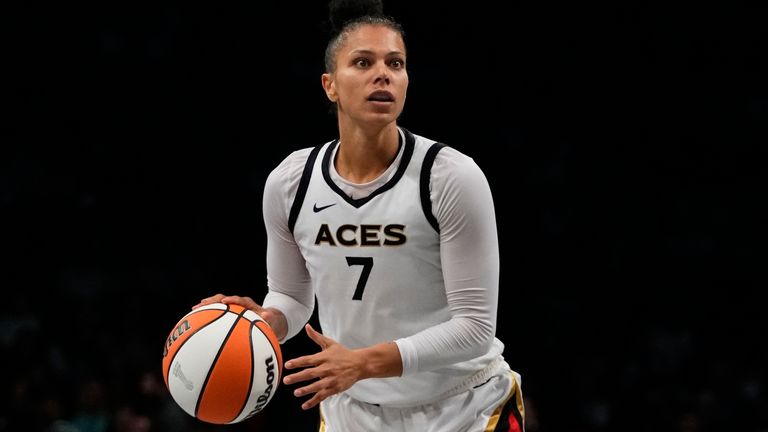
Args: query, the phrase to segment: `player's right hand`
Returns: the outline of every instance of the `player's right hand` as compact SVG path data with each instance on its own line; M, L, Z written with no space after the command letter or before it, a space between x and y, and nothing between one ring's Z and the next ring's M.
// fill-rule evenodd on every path
M287 333L287 321L283 313L277 309L273 308L264 308L253 300L251 297L229 296L220 293L203 299L197 304L191 307L193 310L203 306L215 303L236 304L253 311L258 314L261 318L269 324L272 328L279 340L283 339Z
M215 303L236 304L252 310L255 312L260 314L263 309L260 305L256 303L251 297L232 296L228 296L220 293L203 299L197 304L191 307L193 310L203 306Z

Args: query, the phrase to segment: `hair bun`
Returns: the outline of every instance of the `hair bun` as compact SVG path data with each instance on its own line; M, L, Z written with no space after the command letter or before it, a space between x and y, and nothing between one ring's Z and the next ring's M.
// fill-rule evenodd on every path
M332 31L335 33L341 30L345 24L351 20L364 16L378 16L383 15L383 2L380 0L331 0L329 7L329 18Z

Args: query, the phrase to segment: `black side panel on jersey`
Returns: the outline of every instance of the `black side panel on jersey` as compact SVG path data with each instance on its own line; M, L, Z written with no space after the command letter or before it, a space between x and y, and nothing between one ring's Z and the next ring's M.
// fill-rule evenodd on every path
M319 145L314 147L307 159L300 181L296 195L292 204L288 220L289 228L292 234L307 191L312 172L313 167L318 154L323 145Z
M430 181L431 169L438 152L445 146L445 144L439 143L434 143L427 151L422 166L420 177L420 197L423 210L427 219L434 229L439 233L440 229L438 222L432 212L432 208L429 189Z

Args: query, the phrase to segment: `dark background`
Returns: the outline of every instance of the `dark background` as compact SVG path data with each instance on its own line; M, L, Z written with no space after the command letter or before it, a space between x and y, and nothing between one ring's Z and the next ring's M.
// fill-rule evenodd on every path
M502 262L498 330L509 364L522 374L528 412L528 432L575 431L767 431L768 423L766 326L760 292L765 286L765 145L768 141L768 41L765 6L656 2L528 2L456 4L389 0L385 9L406 26L411 84L401 124L416 133L444 142L472 156L486 172L495 197ZM178 5L120 1L101 4L10 2L0 4L3 83L0 158L0 253L0 312L0 431L90 432L316 430L317 412L302 412L289 386L280 386L270 406L257 417L235 426L216 427L195 421L174 405L160 378L162 346L175 322L203 297L219 292L262 298L265 292L264 231L261 215L261 189L268 172L289 152L335 138L335 119L328 114L320 82L325 37L325 2L230 2ZM316 350L303 334L283 346L286 359Z

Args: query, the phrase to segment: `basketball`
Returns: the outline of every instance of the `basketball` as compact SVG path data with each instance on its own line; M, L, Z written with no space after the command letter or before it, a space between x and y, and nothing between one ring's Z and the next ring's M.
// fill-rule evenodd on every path
M214 303L191 311L182 317L171 330L163 350L162 372L165 383L173 399L185 412L204 422L218 424L231 424L240 422L260 412L271 400L278 386L282 372L282 357L280 345L271 327L254 312L233 304Z

